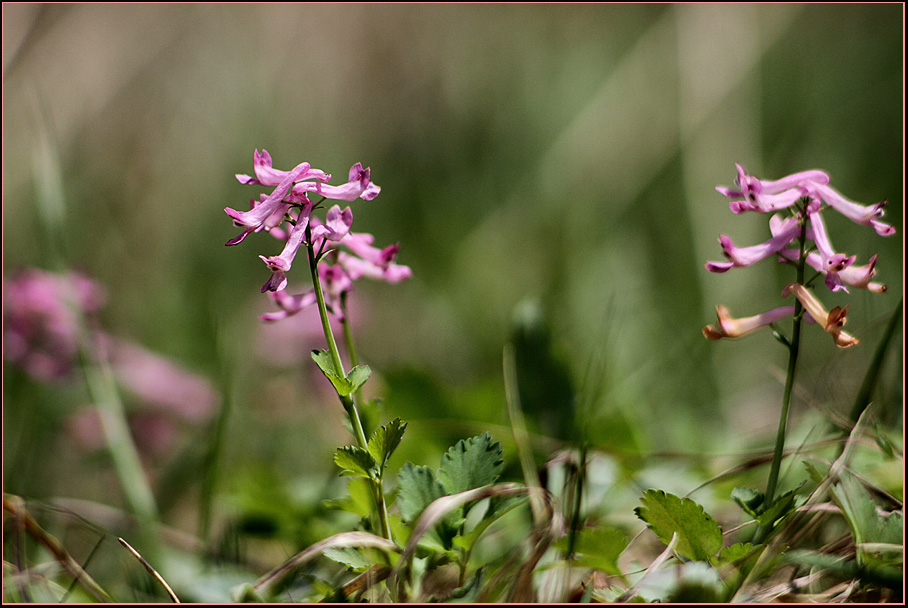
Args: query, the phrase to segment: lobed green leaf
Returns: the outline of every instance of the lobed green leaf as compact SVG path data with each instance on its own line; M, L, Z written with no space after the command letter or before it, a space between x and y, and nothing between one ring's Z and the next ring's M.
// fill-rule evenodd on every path
M501 443L493 442L490 434L485 432L482 436L461 440L449 449L443 457L438 473L438 479L444 488L447 494L454 494L494 483L498 478L503 468L502 452Z
M372 478L376 478L377 474L377 464L375 460L369 452L356 446L343 446L336 449L334 457L334 461L343 471L342 475L349 476Z
M368 441L368 451L379 467L379 476L384 471L392 454L399 444L406 429L407 423L402 421L400 418L396 418L386 425L377 428Z
M407 461L398 474L398 489L397 504L404 522L413 522L425 508L429 504L436 499L445 495L445 489L436 478L432 470L424 466L415 466Z
M690 499L678 497L660 490L646 490L641 499L643 506L635 508L636 515L667 545L671 540L673 534L677 532L679 536L676 551L690 559L701 561L715 555L722 546L722 532L715 519L704 510L702 506Z

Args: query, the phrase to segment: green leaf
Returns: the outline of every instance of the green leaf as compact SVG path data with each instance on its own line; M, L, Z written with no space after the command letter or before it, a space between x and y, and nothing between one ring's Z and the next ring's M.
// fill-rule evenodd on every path
M343 471L342 475L347 476L363 477L376 479L377 473L377 464L375 460L369 452L356 446L343 446L336 449L334 457L334 461Z
M904 579L901 568L886 566L869 567L860 565L856 560L846 559L839 555L822 553L806 550L792 550L781 556L784 561L821 569L824 573L848 579L858 578L867 583L878 585L900 590L904 589Z
M754 489L746 487L737 487L732 491L731 495L735 502L747 513L755 519L764 500L764 494Z
M796 502L798 498L796 492L804 485L803 481L798 487L780 496L757 517L757 522L764 527L771 528L794 511L797 506Z
M598 528L587 528L580 531L575 548L577 556L575 562L577 566L596 569L614 576L622 576L623 574L618 565L618 559L629 543L625 534L618 529L605 527ZM560 544L564 544L566 550L567 540L565 536Z
M755 546L750 543L737 543L721 549L718 554L717 562L722 563L728 563L732 564L746 559L755 555L757 550L762 550L761 546Z
M311 354L312 358L325 376L332 384L339 395L344 391L348 391L342 394L348 395L349 383L346 378L339 376L336 372L330 353L326 350L313 350Z
M706 560L718 552L722 544L722 532L714 518L704 511L703 507L691 499L678 497L660 490L647 490L641 498L642 506L634 509L637 517L646 522L649 528L667 545L676 531L679 536L676 552L697 561Z
M368 379L371 374L371 369L365 365L358 366L352 369L346 377L341 376L337 374L332 358L327 350L313 350L311 354L312 358L326 377L332 384L339 395L343 397L351 394L357 391Z
M527 495L516 495L512 494L503 496L499 495L495 495L490 498L489 504L484 519L497 519L518 505L528 500Z
M738 543L723 548L719 551L718 556L710 561L717 567L730 566L736 570L739 577L746 577L751 571L756 564L759 557L764 550L766 550L766 545L754 545L750 543ZM721 568L724 572L726 568ZM730 583L730 578L726 580Z
M415 520L427 505L436 499L445 495L445 491L442 485L436 480L434 472L426 466L415 466L407 461L398 474L398 489L397 504L404 522L411 522Z
M838 483L833 486L832 492L835 502L839 505L851 531L855 544L860 546L865 543L880 543L901 544L903 535L903 520L900 512L882 514L861 482L853 475L847 472L843 472ZM863 563L866 556L859 550L857 558L859 563Z
M360 365L355 367L348 373L346 378L352 388L348 394L354 393L360 389L370 377L371 373L371 369L366 365Z
M366 556L364 552L358 548L348 547L332 547L324 550L323 554L330 559L346 566L355 572L363 572L373 565L375 561Z
M828 475L830 468L827 466L822 470L815 465L815 464L805 460L802 464L804 465L810 478L814 483L819 484L823 482Z
M245 582L236 586L231 589L231 595L234 601L240 603L264 603L265 599L256 591L252 583Z
M503 468L502 451L501 445L497 442L493 443L491 437L487 432L481 436L459 441L446 452L442 459L441 466L438 471L438 479L448 494L454 494L494 483L498 478Z
M382 426L375 430L368 442L368 451L379 467L379 477L386 467L391 456L399 444L406 429L407 423L402 421L400 418L396 418L386 425Z
M313 350L311 353L311 357L325 375L330 375L337 377L336 371L330 353L326 350Z
M349 477L347 483L347 495L336 499L327 499L320 502L325 509L332 510L342 510L356 515L362 518L367 518L372 514L374 507L374 495L372 489L372 482L366 479L359 477Z
M704 562L689 562L681 565L677 572L675 580L670 584L670 591L664 599L665 603L677 603L696 604L719 603L723 601L725 593L725 588L720 579L717 571Z

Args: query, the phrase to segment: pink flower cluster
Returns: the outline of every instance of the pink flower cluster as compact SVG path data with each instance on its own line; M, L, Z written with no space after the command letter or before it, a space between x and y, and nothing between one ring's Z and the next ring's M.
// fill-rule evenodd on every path
M219 396L209 381L183 368L173 361L133 343L107 334L100 327L99 314L105 302L105 293L100 285L83 274L74 272L58 274L36 269L29 269L3 280L3 357L36 380L43 382L62 382L70 379L80 362L79 351L88 345L91 356L105 359L110 365L116 382L137 399L140 406L131 413L135 420L154 420L157 428L172 437L185 422L200 423L207 421L218 405ZM87 414L74 413L73 424L93 438L88 444L100 446L104 441L97 414L93 409L86 409Z
M374 237L369 234L351 232L353 218L351 209L335 205L328 209L324 222L313 216L312 212L326 199L351 202L357 199L372 200L380 193L380 187L372 182L370 170L357 163L350 169L347 182L339 186L327 185L332 176L303 162L289 171L274 170L269 152L256 150L254 154L254 177L242 174L235 175L241 183L275 187L272 192L251 200L250 210L243 213L227 207L225 211L244 232L227 242L228 247L242 242L248 234L265 230L285 244L281 253L274 256L259 256L273 273L261 289L268 293L281 310L261 316L263 321L273 321L293 315L316 302L315 292L311 290L295 296L286 293L287 275L301 246L310 244L315 252L327 252L324 258L328 263L318 265L319 278L324 290L326 303L335 315L342 315L340 303L343 295L351 291L355 280L364 277L395 283L408 279L412 274L409 267L394 263L399 249L399 243L381 249L373 246ZM314 203L310 198L313 194L323 197Z
M3 315L4 319L3 344L4 358L18 365L34 378L43 381L59 380L68 377L77 362L80 336L79 316L93 317L104 305L105 295L100 286L83 274L58 275L31 268L12 278L3 280Z
M772 213L788 209L794 213L776 213L768 219L771 237L761 244L744 247L735 246L729 236L721 235L718 239L727 262L706 262L706 270L722 274L732 268L749 266L770 256L776 256L780 263L797 264L800 256L799 242L802 236L813 242L806 255L805 263L825 278L826 287L833 291L848 291L848 286L881 293L886 292L886 286L872 281L876 273L877 255L872 256L865 265L855 265L857 257L836 252L831 244L822 215L826 209L833 209L856 223L872 227L882 237L896 233L893 227L880 221L886 201L866 206L848 200L829 186L829 176L818 169L796 173L775 181L761 180L748 174L737 164L736 188L716 187L720 193L731 199L730 210L737 214L749 211ZM822 325L840 347L851 346L859 341L841 331L847 309L836 308L827 313L817 298L804 286L793 283L785 287L783 297L793 294L801 301L810 319ZM721 306L717 308L718 324L704 328L703 333L709 339L740 336L793 314L794 306L780 307L753 317L733 319L726 308Z

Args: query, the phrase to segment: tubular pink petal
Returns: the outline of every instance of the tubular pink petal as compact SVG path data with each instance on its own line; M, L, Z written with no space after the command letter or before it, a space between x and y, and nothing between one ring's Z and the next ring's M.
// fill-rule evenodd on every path
M735 266L732 262L706 262L705 267L708 271L716 273L722 273L726 272Z
M737 319L731 317L727 308L720 305L716 306L717 318L717 326L705 326L702 331L705 337L710 340L717 340L723 338L737 338L762 327L767 326L783 318L794 315L794 306L786 306L775 308L755 316Z
M793 294L799 299L804 308L816 322L822 326L826 332L832 336L837 346L845 348L858 344L859 340L841 330L846 320L847 306L843 309L836 307L829 313L812 292L802 285L795 283L790 283L783 290L782 294L784 298Z
M263 225L268 218L282 205L284 199L297 177L309 168L308 163L302 163L288 173L271 194L248 212L239 212L231 208L225 208L225 212L234 219L234 224L241 227L256 229Z
M725 255L731 262L734 267L742 267L751 265L769 256L781 251L796 238L800 230L797 218L792 217L780 224L778 233L763 243L748 247L736 247L728 236L722 234L718 239Z
M340 241L349 231L352 225L353 217L349 206L342 211L338 205L334 205L327 213L325 223L317 226L311 231L314 238L320 237L332 241Z
M839 193L830 187L820 184L814 184L814 189L823 201L840 213L855 222L863 225L872 226L880 236L888 236L895 233L895 229L889 225L878 221L884 214L884 207L887 201L867 206L852 202L846 199Z

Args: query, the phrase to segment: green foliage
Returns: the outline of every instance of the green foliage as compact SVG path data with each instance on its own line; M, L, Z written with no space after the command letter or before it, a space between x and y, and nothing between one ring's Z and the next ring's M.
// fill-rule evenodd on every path
M575 396L569 368L556 351L550 324L541 303L533 298L519 302L513 314L510 337L513 344L520 402L532 428L538 428L547 435L569 440L577 437L575 426Z
M865 549L867 544L900 545L903 539L903 515L897 511L882 513L860 481L852 474L844 471L839 482L832 487L833 499L840 508L847 522L857 548L857 562L863 564L872 553Z
M493 443L491 436L485 432L482 436L460 441L449 449L443 457L437 473L437 478L444 488L447 494L454 494L493 483L498 479L503 468L502 451L501 445L497 442Z
M861 564L856 560L820 552L807 550L792 550L785 554L784 559L788 562L808 567L821 569L825 573L844 580L860 579L866 584L887 587L894 590L899 590L903 588L902 568L889 565L873 565Z
M601 571L614 576L623 576L622 572L618 565L618 559L628 545L628 539L625 533L617 529L608 527L584 528L579 532L575 548L575 554L573 564L579 567L590 568ZM563 537L555 544L560 551L567 551L567 537Z
M365 365L356 366L344 377L339 376L336 372L330 353L326 350L313 350L311 354L312 358L325 376L332 384L340 397L346 397L358 391L371 375L371 369Z
M376 556L368 553L374 553L361 549L349 547L336 547L323 550L323 554L327 557L346 566L354 572L363 572L374 565L376 561Z
M771 505L764 505L765 495L755 489L746 487L736 487L732 492L732 498L746 513L755 519L758 524L770 530L775 528L804 501L799 499L797 492L803 485L803 481L798 487L776 498Z
M344 446L337 448L334 458L335 463L343 470L342 475L347 476L366 477L364 478L376 479L378 475L378 465L370 452L362 448L355 446Z
M722 544L722 532L714 518L704 511L703 507L691 499L678 497L660 490L646 490L641 499L643 506L634 509L637 517L646 522L649 528L667 545L675 532L680 536L675 551L691 559L700 561L707 560L718 552Z
M797 492L803 484L803 482L798 487L776 498L771 505L757 515L757 522L761 525L770 529L774 529L801 504L803 504L803 496L799 499Z
M384 471L392 454L400 443L406 429L407 423L402 421L400 418L396 418L387 425L379 427L372 435L368 442L368 451L374 461L378 465L379 475Z
M436 499L446 495L445 489L437 479L433 470L425 466L419 466L406 462L398 474L398 488L397 505L402 517L405 522L413 522L426 506Z
M732 492L732 498L746 513L755 518L758 516L759 510L765 498L762 492L749 487L736 487Z
M503 469L502 450L500 443L494 442L488 432L480 436L459 441L444 454L439 468L434 471L424 466L415 466L407 461L398 475L398 489L397 504L404 522L413 523L427 506L436 499L474 489L494 483ZM450 550L455 544L455 538L460 537L459 547L468 551L486 528L518 502L509 497L492 496L483 518L469 534L463 529L464 517L470 505L453 509L443 519L434 532L444 550Z

